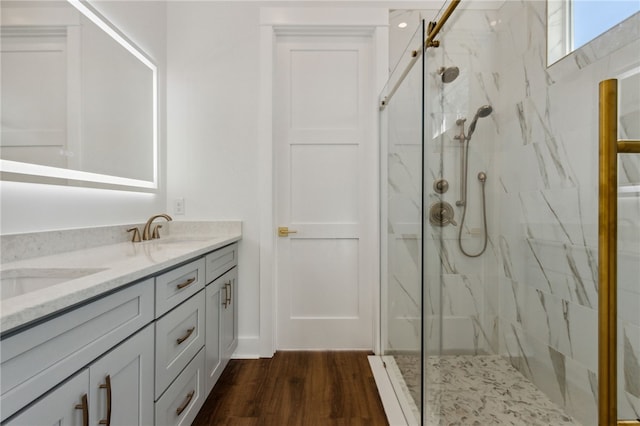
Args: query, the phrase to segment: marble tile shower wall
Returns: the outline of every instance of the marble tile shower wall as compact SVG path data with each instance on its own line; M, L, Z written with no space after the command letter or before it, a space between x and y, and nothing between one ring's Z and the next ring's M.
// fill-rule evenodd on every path
M597 175L598 154L597 139L598 81L613 77L638 62L639 44L635 42L603 58L582 52L546 69L545 24L545 1L515 1L506 3L499 11L497 29L500 96L499 107L500 145L497 151L499 178L497 206L501 213L499 233L493 241L498 257L500 308L500 352L520 371L570 414L586 425L597 423ZM620 201L620 219L624 230L620 263L621 300L619 392L621 416L640 417L640 330L638 277L640 273L640 200L636 194Z

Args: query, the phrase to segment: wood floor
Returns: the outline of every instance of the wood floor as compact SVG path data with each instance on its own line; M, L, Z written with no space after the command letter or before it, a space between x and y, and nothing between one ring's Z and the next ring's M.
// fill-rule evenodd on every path
M231 360L193 423L194 426L215 425L287 426L292 425L316 426L335 425L365 425L384 426L388 424L369 365L366 352L277 352L272 359L240 360Z

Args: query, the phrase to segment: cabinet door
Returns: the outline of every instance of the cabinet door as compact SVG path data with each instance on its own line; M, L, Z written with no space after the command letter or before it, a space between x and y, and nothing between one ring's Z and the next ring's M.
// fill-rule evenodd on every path
M120 426L149 425L154 424L154 409L153 388L154 374L153 355L154 341L153 324L148 326L89 366L91 391L90 396L90 416L92 425L96 425L101 421L107 420L110 412L110 420L107 424L114 426Z
M237 283L237 266L221 277L223 280L223 286L221 292L223 298L221 320L221 345L223 364L225 365L237 347L237 300L238 291Z
M221 277L210 284L206 287L205 330L205 369L206 373L205 382L205 390L207 395L209 394L222 372L220 337L221 312L223 299L222 294L223 281Z
M88 424L88 407L87 397L89 390L89 372L85 369L68 381L53 390L42 399L33 404L24 411L6 423L6 426L45 426L55 425L64 426L82 426ZM83 416L87 416L86 422Z

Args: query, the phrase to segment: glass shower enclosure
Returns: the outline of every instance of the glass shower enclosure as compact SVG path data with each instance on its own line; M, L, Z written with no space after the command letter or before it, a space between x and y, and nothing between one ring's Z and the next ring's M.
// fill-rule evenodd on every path
M406 417L418 422L421 415L422 387L423 306L422 299L422 271L423 255L422 251L423 179L423 57L424 25L422 22L415 31L400 58L385 88L380 102L381 116L381 195L382 217L389 218L381 231L382 264L381 309L381 336L383 360L403 411Z
M399 59L381 96L381 142L383 215L388 219L382 230L383 265L382 306L382 353L388 373L409 424L429 424L437 420L439 401L447 390L442 385L444 355L477 355L496 353L495 315L490 292L496 290L495 286L484 286L486 266L493 256L483 256L491 227L485 208L491 201L490 171L493 126L486 123L493 109L487 98L492 93L473 84L483 67L491 65L468 55L469 41L482 53L484 38L492 34L475 31L473 40L453 33L438 36L442 46L437 49L424 48L430 24L422 20ZM470 143L472 136L483 140L481 149ZM461 248L470 256L461 255ZM476 178L481 172L484 180Z
M572 59L551 69L540 56L545 49L544 2L507 2L493 10L465 9L455 12L437 37L439 48L424 48L431 24L442 18L442 11L396 11L403 21L413 22L415 30L401 39L389 39L394 67L380 96L381 174L381 357L408 425L451 423L476 424L514 424L514 418L526 425L596 425L598 416L598 198L595 180L598 161L597 132L597 81L617 75L625 89L619 102L621 138L638 138L638 96L639 78L636 41L617 54L583 66ZM618 412L622 418L640 418L640 389L637 378L640 367L639 289L638 284L640 181L638 155L623 154L619 160L619 227ZM391 29L397 24L391 12Z

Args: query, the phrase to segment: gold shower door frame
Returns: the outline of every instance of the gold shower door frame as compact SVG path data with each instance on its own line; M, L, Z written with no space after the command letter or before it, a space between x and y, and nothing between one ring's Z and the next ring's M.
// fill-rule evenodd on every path
M599 383L599 426L632 425L640 425L640 420L619 420L617 414L617 214L618 192L618 154L640 153L640 140L618 140L618 79L600 81L599 90L599 248L599 305L598 357Z

